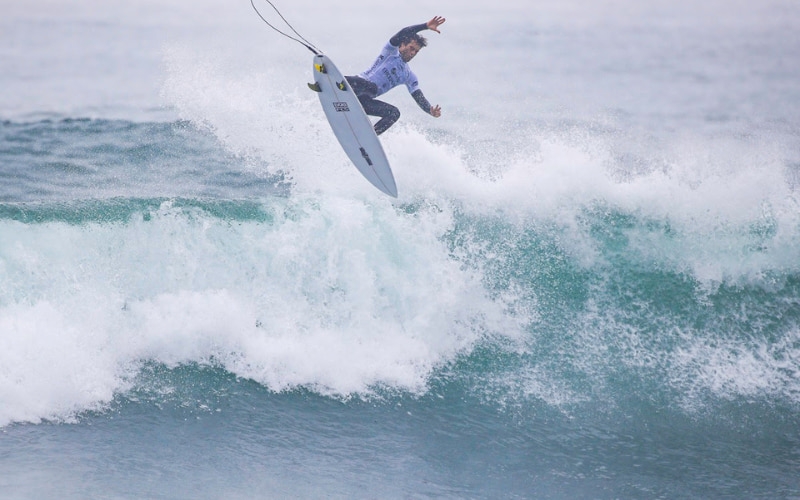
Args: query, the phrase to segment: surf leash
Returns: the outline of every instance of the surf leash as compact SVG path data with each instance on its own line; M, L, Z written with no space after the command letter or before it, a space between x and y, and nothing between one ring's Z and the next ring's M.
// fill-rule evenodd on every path
M265 0L265 2L271 6L281 19L292 31L296 36L296 37L286 33L277 28L266 19L255 6L254 0L251 0L251 5L259 17L271 28L278 33L304 46L316 55L320 55L320 51L312 44L296 31L293 27L284 17L281 13L270 0Z

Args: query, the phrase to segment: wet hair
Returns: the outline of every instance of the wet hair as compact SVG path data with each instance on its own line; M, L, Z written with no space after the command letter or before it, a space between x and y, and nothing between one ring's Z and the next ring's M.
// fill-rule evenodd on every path
M407 44L413 41L418 42L416 43L422 48L427 46L427 39L417 33L411 33L406 36L401 37L399 40L399 45Z

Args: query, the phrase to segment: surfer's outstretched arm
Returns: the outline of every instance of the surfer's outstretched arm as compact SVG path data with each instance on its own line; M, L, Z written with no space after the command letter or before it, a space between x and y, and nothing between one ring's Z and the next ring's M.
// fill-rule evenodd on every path
M389 40L392 46L399 47L404 41L409 40L410 36L427 29L440 33L438 27L445 22L445 18L440 16L436 16L426 23L410 26L402 29Z
M399 47L403 43L410 39L412 35L416 34L420 31L427 29L427 24L420 24L418 25L410 26L402 29L391 38L390 39L390 44L395 47Z

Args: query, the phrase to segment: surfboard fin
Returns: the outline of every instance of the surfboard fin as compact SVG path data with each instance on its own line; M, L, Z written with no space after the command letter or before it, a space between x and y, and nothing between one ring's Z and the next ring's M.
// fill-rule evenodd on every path
M316 92L322 92L322 90L320 86L319 87L319 83L315 82L316 83L309 83L307 84L310 89Z
M314 68L319 72L325 74L323 73L327 73L327 71L324 65L325 64L320 63L318 64L314 64Z
M337 82L337 86L340 90L345 91L347 90L347 88L344 81L341 82Z

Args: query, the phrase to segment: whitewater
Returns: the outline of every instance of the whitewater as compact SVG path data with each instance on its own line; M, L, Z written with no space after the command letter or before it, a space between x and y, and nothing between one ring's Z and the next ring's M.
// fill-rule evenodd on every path
M411 1L392 7L356 0L349 6L303 1L276 3L288 20L348 74L361 72L395 31L442 14L448 19L411 64L428 99L444 111L437 120L421 112L402 87L382 97L401 109L401 120L381 138L399 187L397 200L383 195L363 179L341 150L312 91L311 53L269 30L246 2L195 1L157 2L5 2L0 26L0 400L0 497L13 498L790 498L800 496L800 120L800 6L793 2L584 1L480 3Z

